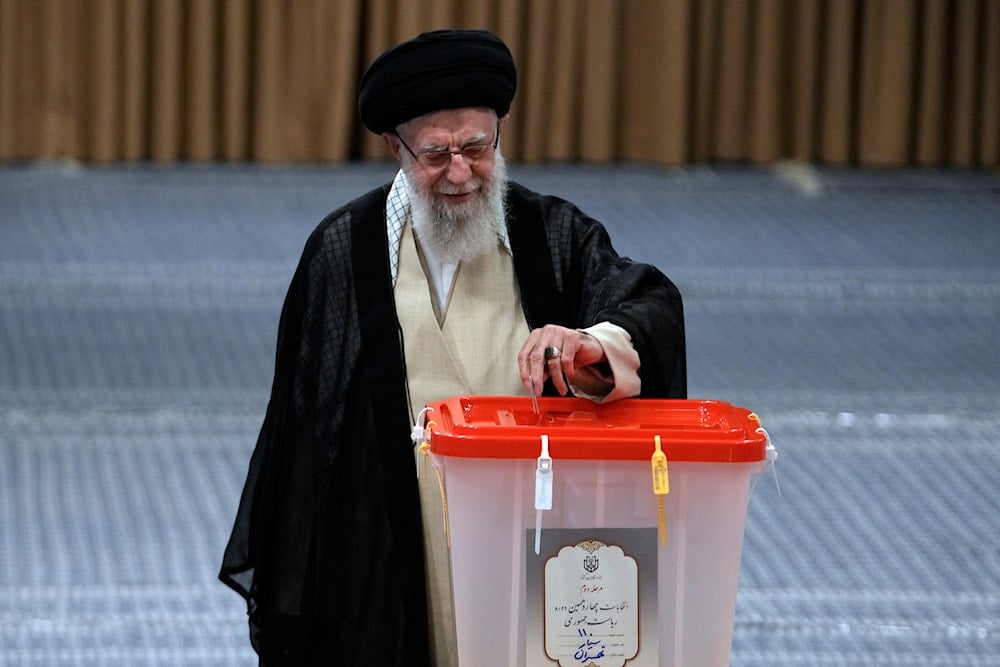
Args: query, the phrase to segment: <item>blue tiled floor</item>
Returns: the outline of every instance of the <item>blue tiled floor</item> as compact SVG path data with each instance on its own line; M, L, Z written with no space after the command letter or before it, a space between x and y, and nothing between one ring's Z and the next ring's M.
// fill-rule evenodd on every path
M607 224L621 252L659 264L686 294L691 396L729 400L759 412L779 451L780 497L772 476L761 478L750 504L733 647L733 665L1000 665L1000 361L1000 177L982 172L812 170L808 168L664 170L640 167L513 167L513 176L530 186L567 197ZM326 212L392 175L388 164L305 168L202 167L85 169L71 166L0 167L0 665L253 665L241 600L214 580L269 389L276 319L287 282L308 232Z

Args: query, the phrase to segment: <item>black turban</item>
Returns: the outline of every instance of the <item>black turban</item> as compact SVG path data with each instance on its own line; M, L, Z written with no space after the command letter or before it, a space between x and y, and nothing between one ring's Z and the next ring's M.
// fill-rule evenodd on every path
M374 61L362 77L359 98L359 112L366 127L377 134L386 132L409 120L434 111L471 107L485 107L494 109L499 117L508 113L516 88L516 70L512 55L505 43L492 33L484 30L441 30L424 33L385 52Z

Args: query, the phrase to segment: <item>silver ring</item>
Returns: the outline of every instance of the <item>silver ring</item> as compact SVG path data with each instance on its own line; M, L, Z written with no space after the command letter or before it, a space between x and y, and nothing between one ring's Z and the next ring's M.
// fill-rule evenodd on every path
M550 346L545 348L544 353L544 357L546 361L548 361L559 358L561 355L561 351L559 347L555 346Z

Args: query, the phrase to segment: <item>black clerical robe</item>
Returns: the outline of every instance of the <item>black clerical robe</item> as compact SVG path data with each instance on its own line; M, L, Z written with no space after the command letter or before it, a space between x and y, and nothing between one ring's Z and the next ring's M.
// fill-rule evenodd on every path
M252 643L267 666L321 664L419 667L429 663L423 544L417 482L411 439L402 333L396 317L390 273L385 218L386 184L327 216L309 238L285 299L280 321L272 393L219 577L247 599ZM606 320L628 331L639 357L643 397L686 397L686 372L682 305L678 289L656 268L617 256L603 226L567 202L510 184L507 220L513 260L527 324L530 329L552 323L578 329Z

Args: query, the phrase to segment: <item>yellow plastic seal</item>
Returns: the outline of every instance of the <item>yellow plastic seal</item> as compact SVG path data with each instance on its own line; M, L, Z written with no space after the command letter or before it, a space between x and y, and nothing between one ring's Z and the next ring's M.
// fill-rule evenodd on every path
M669 494L669 479L667 458L662 449L660 435L654 436L655 448L651 461L654 493L656 494L658 511L660 540L661 546L667 546L667 533L663 500L663 496Z
M421 441L417 449L423 456L424 469L428 459L434 467L438 482L442 503L444 529L446 538L446 542L449 548L451 547L447 494L442 471L436 462L430 457L431 447L427 436L435 425L434 421L428 421L425 427L424 433L427 434Z

